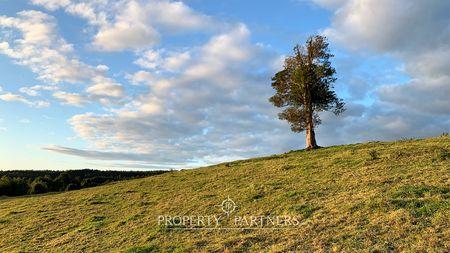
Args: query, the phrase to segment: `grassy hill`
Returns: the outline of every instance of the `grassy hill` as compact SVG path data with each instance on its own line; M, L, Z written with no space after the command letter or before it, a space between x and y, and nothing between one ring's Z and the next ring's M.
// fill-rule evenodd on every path
M150 252L164 251L187 252L193 251L240 252L252 251L275 252L394 252L398 251L417 252L445 252L450 250L450 230L449 226L450 206L450 137L444 136L423 140L409 140L393 142L374 142L324 148L313 151L295 151L280 155L221 164L204 168L174 172L147 178L114 183L103 186L64 193L0 199L0 252L60 252ZM301 218L301 224L295 228L283 229L184 230L158 223L158 215L178 215L223 214L218 205L229 196L237 205L234 215L294 215Z

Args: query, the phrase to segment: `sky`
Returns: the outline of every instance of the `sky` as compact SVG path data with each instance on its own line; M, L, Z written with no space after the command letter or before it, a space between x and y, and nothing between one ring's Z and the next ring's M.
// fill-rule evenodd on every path
M284 56L291 54L294 45L303 43L311 35L319 34L327 37L334 57L332 61L337 73L336 92L346 103L346 111L338 117L328 112L321 113L322 123L316 130L318 145L325 146L380 140L390 140L436 136L450 129L450 0L286 0L282 1L194 0L179 1L159 0L0 0L0 169L168 169L189 168L222 162L296 150L304 147L304 133L292 133L288 123L277 119L280 109L272 106L267 100L274 92L270 85L271 76L282 68Z

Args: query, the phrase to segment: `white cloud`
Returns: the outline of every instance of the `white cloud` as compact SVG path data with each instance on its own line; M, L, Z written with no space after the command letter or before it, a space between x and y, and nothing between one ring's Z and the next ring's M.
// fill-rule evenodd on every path
M109 69L109 67L105 65L100 65L96 66L96 69L101 72L107 72Z
M222 60L236 61L240 61L248 59L252 54L253 49L249 42L250 40L250 32L245 24L239 24L229 32L213 37L203 48L204 53L209 57L215 57Z
M81 106L89 102L89 100L85 97L77 93L70 93L59 91L61 92L57 92L53 93L53 97L54 97L62 102L62 104L64 104L76 106Z
M164 63L163 65L166 70L173 71L177 71L183 67L190 59L191 57L189 53L190 52L183 52L179 53L169 53L168 57L166 58Z
M324 30L324 34L329 36L333 40L343 46L353 50L364 52L368 50L379 53L387 54L404 62L404 70L411 78L410 82L398 84L387 84L383 85L375 91L375 96L388 106L396 108L400 107L426 114L450 115L450 105L448 97L450 90L450 41L450 15L450 2L442 1L400 0L396 1L382 0L348 0L340 3L340 7L336 7L331 27Z
M19 90L20 92L25 94L29 96L37 96L39 95L39 91L53 91L58 89L58 87L54 85L34 85L36 86L28 87L21 87Z
M33 107L40 108L49 107L50 105L50 103L46 101L31 101L20 95L7 92L9 93L0 94L0 100L2 100L8 102L19 102L27 105Z
M138 65L144 68L152 70L165 71L175 72L179 70L184 67L191 57L190 52L186 51L182 52L168 52L165 50L148 50L142 53L141 53L139 58L134 62Z
M161 65L162 58L159 51L149 50L145 52L141 55L141 56L135 63L140 66L144 68L151 69L155 69L160 65Z
M72 83L84 81L95 73L88 67L77 59L69 56L73 51L73 47L62 39L56 36L56 22L53 17L41 12L35 11L23 11L18 13L18 18L0 16L0 28L9 31L18 30L22 36L20 37L4 37L0 44L0 52L15 60L17 64L29 66L33 72L37 73L40 79L51 82L56 83L63 81Z
M89 1L85 0L77 1L71 1L67 0L60 3L52 0L31 0L33 4L39 5L53 11L60 8L64 9L67 12L85 19L94 27L98 30L93 39L93 44L95 48L105 51L115 51L145 49L155 45L160 41L160 32L157 30L162 30L167 33L177 33L189 31L204 31L214 26L213 20L209 17L194 11L182 2L176 2L164 0L138 1L109 1L105 0Z
M154 29L144 26L138 25L131 23L115 23L114 26L101 29L95 36L94 39L93 45L100 50L107 51L121 51L127 49L133 49L144 48L152 46L159 42L159 35Z
M448 64L450 39L450 25L449 18L450 4L446 1L410 1L402 0L396 1L358 0L313 0L317 3L333 11L332 25L322 32L331 39L334 48L346 49L344 58L337 58L337 71L344 80L337 80L346 84L350 96L347 100L347 111L340 117L334 117L329 112L322 115L323 123L316 132L319 141L326 145L374 140L394 140L405 137L415 138L431 136L449 131L450 123L448 119L450 104L446 94L450 93L450 85ZM386 81L391 71L400 76L410 75L411 81ZM395 70L388 67L395 60L400 60L402 67ZM364 106L353 101L367 102L366 95L370 98L370 105ZM373 67L377 63L382 67L381 71ZM379 60L384 57L388 58L388 63ZM370 66L363 67L362 72L359 67L365 64Z
M117 167L138 168L147 168L168 169L186 167L186 163L179 163L175 162L168 157L164 158L164 165L157 164L153 163L153 159L151 154L141 153L131 153L109 152L91 150L77 149L52 145L54 146L48 146L41 148L44 150L55 152L68 155L85 157L86 158L91 159L109 161L107 160L118 161L123 161L128 163L122 163L113 165L113 167ZM0 132L2 130L0 127Z
M155 80L154 76L149 72L140 70L142 71L138 71L133 74L129 75L131 74L126 75L126 78L132 83L130 84L138 85L143 83L148 84L149 84Z
M51 105L50 102L46 101L35 101L34 103L33 101L33 106L37 108L45 108L50 106Z
M109 97L113 99L122 98L125 96L121 85L110 78L106 77L104 74L108 69L106 65L90 66L80 61L75 55L72 45L68 43L57 35L56 28L56 22L54 18L44 13L37 11L23 11L18 13L18 17L12 17L0 16L0 29L10 32L17 31L20 32L10 39L7 35L0 42L0 52L15 60L18 64L30 67L32 71L38 74L39 79L56 84L64 82L71 83L89 83L91 87L87 88L87 92L92 92L93 95L100 95L104 97ZM21 92L33 96L38 96L38 90L53 90L52 86L36 86L29 88L22 88ZM55 6L49 1L45 1L50 6ZM111 89L107 93L105 89Z
M27 104L30 102L25 98L22 96L16 94L8 93L4 93L6 94L1 94L0 97L1 100L9 102L21 102Z
M37 96L38 94L39 93L35 90L31 89L27 87L21 87L19 90L20 92L28 95L29 96Z
M158 43L160 37L159 33L148 21L147 12L140 2L136 1L123 1L117 2L111 1L95 2L83 1L79 3L72 2L64 9L68 12L85 18L99 30L94 36L92 44L96 49L106 51L120 51L128 49L137 49L150 47ZM89 9L88 12L78 10L81 3L84 9ZM100 23L97 17L105 17L100 19ZM90 13L90 15L86 15L83 13ZM108 19L106 17L113 17Z
M107 51L133 50L137 58L135 63L144 69L125 76L132 84L145 84L146 93L135 92L134 99L104 113L81 113L70 118L69 123L79 137L89 143L92 150L75 149L57 146L47 147L50 151L84 157L88 159L138 161L144 164L173 164L208 163L284 151L301 146L300 137L291 133L287 124L276 119L277 110L266 100L274 93L270 87L270 77L281 65L280 56L270 52L261 44L251 44L251 33L244 24L218 24L209 17L195 12L182 2L156 1L67 1L33 0L33 2L51 10L62 9L87 20L90 32L94 31L92 42L96 49ZM371 139L391 139L406 136L421 136L443 130L449 121L442 115L448 115L448 80L445 76L448 72L448 17L435 11L448 9L446 4L439 5L435 2L399 1L315 0L335 13L332 26L324 31L332 40L347 48L358 51L370 50L377 53L387 53L405 62L405 70L414 80L402 86L382 86L373 84L375 79L353 79L350 96L361 98L371 91L376 100L371 107L349 100L344 114L340 119L324 112L323 117L324 124L318 130L319 142L324 145ZM79 61L73 54L72 46L54 36L40 36L45 33L54 35L54 28L36 26L40 33L22 37L29 38L28 44L44 45L53 49L66 60L60 66L67 71L52 71L57 67L34 71L48 80L70 82L74 73L85 73L82 81L89 84L85 90L89 95L59 91L52 95L66 104L79 105L95 100L108 105L114 97L119 100L125 97L124 86L105 76L108 66L90 66ZM205 44L195 47L176 49L155 48L163 36L195 31L207 30L212 26L221 27ZM0 43L0 49L12 56L23 51L13 39ZM11 26L15 19L3 17L3 27ZM419 97L428 102L425 106L415 100ZM429 12L435 14L425 20L419 20ZM25 62L28 58L22 56L15 59ZM139 91L143 87L133 87Z
M87 88L86 91L91 94L94 95L106 97L122 98L124 95L124 90L121 84L117 83L113 80L109 78L107 78L100 76L96 76L98 77L93 78L92 83L93 81L93 85Z
M216 23L213 19L205 15L196 12L182 2L180 1L175 1L159 0L157 1L149 1L142 6L147 13L147 17L150 22L154 22L158 25L162 26L163 29L177 32L193 30L202 30L212 28Z
M245 157L270 153L283 150L287 147L292 148L294 143L287 125L277 120L275 110L267 101L271 93L269 71L272 71L272 63L278 56L267 52L259 46L250 43L250 33L244 24L239 24L228 31L214 36L204 45L186 50L190 56L182 66L168 76L163 76L145 71L138 72L127 77L135 83L146 83L150 89L147 94L138 96L132 101L117 109L105 114L86 113L73 116L69 121L77 135L99 149L121 155L146 154L146 160L159 164L188 163L198 160L208 163L226 160L232 157ZM92 155L76 150L63 150L52 150L61 153L68 153L93 159ZM169 52L163 52L162 62L169 56ZM261 74L254 74L255 67ZM210 150L215 150L213 155Z
M34 4L41 5L46 8L50 10L55 10L61 7L64 7L68 5L72 1L68 0L32 0L31 2Z
M390 52L418 51L419 52L434 47L444 46L449 38L449 18L446 12L450 7L450 3L446 1L441 1L401 0L397 1L383 0L349 0L343 1L343 5L336 11L330 28L325 30L325 34L333 38L347 47L359 49L362 48L367 48L383 52L389 51ZM436 31L442 31L437 34Z

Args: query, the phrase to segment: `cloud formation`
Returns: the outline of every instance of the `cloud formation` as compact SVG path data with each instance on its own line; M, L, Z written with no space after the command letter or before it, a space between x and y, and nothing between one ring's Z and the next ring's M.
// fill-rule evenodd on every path
M76 106L80 107L89 102L88 98L80 94L76 93L71 93L60 91L53 93L53 97L59 100L62 104Z
M371 79L366 77L358 80L353 80L347 84L351 95L360 96L371 92L374 101L371 105L366 107L360 119L355 119L349 122L345 120L328 124L321 130L327 133L336 125L340 126L332 131L343 140L367 140L367 135L374 139L397 139L403 137L422 137L434 135L450 131L450 126L448 118L450 114L450 68L448 68L450 61L450 2L444 1L398 0L400 1L356 0L328 1L314 0L319 4L334 11L331 26L323 31L332 41L356 54L368 55L368 53L386 55L401 62L400 74L409 76L410 81L405 81L390 83L383 82L380 78Z
M54 85L34 85L36 86L28 87L21 87L19 90L20 92L29 96L35 97L40 95L39 91L53 91L58 90L58 87Z
M8 102L19 102L27 105L31 107L40 108L49 107L50 105L51 104L47 101L40 101L42 100L35 101L31 101L28 99L20 95L7 92L9 93L0 94L0 100L2 100Z
M72 44L68 43L57 34L56 21L54 17L39 11L21 11L14 17L0 16L0 30L4 32L5 36L0 39L0 52L13 59L17 64L27 66L38 75L38 79L54 84L64 83L79 84L87 83L91 85L86 91L91 94L100 97L123 98L125 95L121 85L110 78L104 76L105 69L105 65L91 66L80 61L76 56ZM22 88L22 92L33 95L37 95L38 86L33 89Z
M28 66L41 80L52 85L22 87L16 92L0 93L0 100L14 101L38 107L34 99L49 92L60 103L79 107L93 104L110 105L105 108L88 109L69 118L68 122L77 136L88 144L86 150L60 146L48 146L44 150L102 161L122 161L111 164L145 167L174 167L193 166L275 153L300 148L303 144L303 138L290 132L288 124L277 119L277 111L267 100L273 92L270 86L270 77L281 67L279 54L265 44L252 42L252 33L246 24L220 22L213 17L197 12L184 3L165 0L138 1L80 0L30 0L33 4L43 7L49 12L60 10L85 20L91 50L128 53L131 57L128 69L108 77L109 67L102 64L96 66L82 61L76 54L74 46L58 35L55 18L43 12L35 11L18 12L17 17L0 16L0 52L12 58L17 64ZM449 69L450 49L449 4L445 1L312 0L317 4L330 10L332 23L322 31L346 57L335 58L337 71L342 77L337 89L345 90L347 111L339 118L327 113L322 114L323 124L317 130L319 144L328 145L371 140L429 136L450 130ZM200 33L206 37L195 44L166 47L164 42L166 38ZM399 61L401 66L382 64L375 66L367 63L385 56ZM388 79L388 75L406 75L408 80ZM132 85L118 81L122 77ZM367 71L360 71L364 64Z
M188 31L199 31L208 30L215 26L213 19L207 16L196 12L182 2L176 2L164 0L139 1L135 0L131 1L85 0L80 0L76 1L72 0L57 1L53 0L31 0L33 4L42 6L53 11L58 9L62 9L71 14L85 19L96 31L92 43L96 49L103 51L142 50L157 45L161 39L160 31L164 31L164 33L185 33Z
M450 100L446 94L450 94L450 40L450 1L439 1L403 0L397 1L381 0L366 0L360 1L351 0L347 1L328 1L328 7L336 8L331 27L324 30L324 34L328 36L341 45L354 50L370 50L381 53L387 53L404 61L404 70L411 78L411 82L395 85L387 84L377 89L377 94L380 100L393 106L397 106L416 110L423 113L450 115ZM426 103L417 103L417 101L426 101ZM323 5L326 1L321 1Z
M214 36L202 46L192 48L185 53L191 55L179 68L168 76L158 74L157 69L164 68L164 63L168 61L164 56L171 57L171 53L158 58L159 63L150 68L152 72L141 71L130 77L137 83L143 81L150 91L140 96L120 109L107 114L99 114L87 113L73 116L69 121L78 136L93 143L95 148L117 153L130 152L143 153L155 163L164 164L169 156L172 162L199 163L208 163L272 153L274 149L279 152L293 146L292 135L288 130L288 126L276 120L276 112L267 101L271 91L269 73L273 71L269 63L276 60L278 56L269 52L263 47L250 43L250 32L244 24L238 24L226 32ZM148 55L144 55L148 61Z

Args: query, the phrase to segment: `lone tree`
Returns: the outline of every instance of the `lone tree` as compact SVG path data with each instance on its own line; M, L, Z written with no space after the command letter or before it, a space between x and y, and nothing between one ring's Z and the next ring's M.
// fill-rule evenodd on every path
M332 86L336 80L335 75L336 71L331 65L330 58L334 56L330 52L326 38L322 36L312 36L307 40L305 45L296 45L294 48L294 55L286 58L284 64L284 69L275 74L272 80L272 87L276 90L276 94L268 100L277 107L286 108L279 115L280 120L287 120L290 124L293 132L301 132L306 130L306 149L314 149L319 147L316 142L314 129L321 121L318 113L322 111L332 111L336 116L344 111L344 104L343 100L338 98Z

